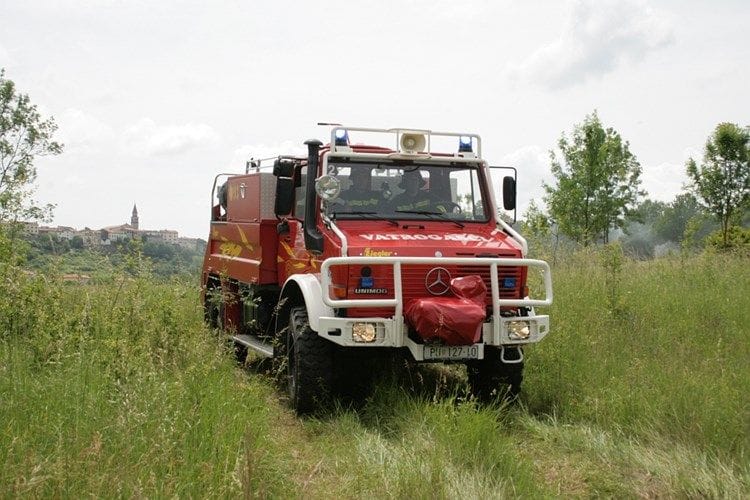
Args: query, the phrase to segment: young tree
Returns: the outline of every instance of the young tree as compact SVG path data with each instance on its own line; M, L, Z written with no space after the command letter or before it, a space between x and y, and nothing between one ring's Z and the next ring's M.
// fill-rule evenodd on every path
M694 196L690 193L683 193L676 196L674 200L667 205L659 218L654 221L654 231L657 236L663 240L679 243L683 240L688 225L691 220L698 221L703 213L702 210ZM698 229L697 222L693 222L696 229Z
M704 151L703 162L700 166L691 157L686 164L687 173L692 182L692 190L705 207L720 221L724 247L728 244L729 229L736 218L740 217L750 204L750 130L731 123L720 123L708 139Z
M63 145L51 139L57 127L53 119L43 119L27 95L18 92L13 81L6 78L4 69L0 69L0 223L7 221L41 219L44 213L43 209L34 205L30 198L36 175L34 160L37 156L61 154Z
M548 216L540 209L533 198L530 202L528 207L523 216L522 230L526 234L542 237L548 236L550 232L550 222Z
M558 143L561 156L550 150L552 173L556 180L555 185L543 184L546 191L545 199L551 217L558 225L561 231L585 246L599 240L607 243L609 230L623 227L627 216L636 204L638 196L645 194L639 190L641 167L635 156L629 150L629 144L612 128L604 129L596 111L586 117L582 124L576 125L570 140L563 134Z

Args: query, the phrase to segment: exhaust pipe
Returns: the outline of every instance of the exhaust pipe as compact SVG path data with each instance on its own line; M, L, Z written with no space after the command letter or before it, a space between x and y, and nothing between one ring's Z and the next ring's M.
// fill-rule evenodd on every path
M315 189L315 183L317 175L319 163L319 150L323 143L315 138L304 142L308 147L307 178L305 207L304 226L304 233L305 247L309 252L319 254L323 252L323 235L318 229L316 223L316 203L318 199Z

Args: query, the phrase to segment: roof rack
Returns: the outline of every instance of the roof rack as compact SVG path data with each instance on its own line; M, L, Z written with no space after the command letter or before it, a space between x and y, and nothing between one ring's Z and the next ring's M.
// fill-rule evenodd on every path
M271 157L261 158L256 158L252 157L246 161L245 174L250 173L250 171L258 172L262 169L273 168L277 160L288 160L299 161L304 159L294 155L276 155ZM270 162L270 164L263 165L264 162Z
M389 137L393 147L387 146L401 155L413 156L417 155L424 156L429 156L433 153L451 153L448 151L432 151L433 138L442 137L452 137L461 140L469 140L470 149L466 151L457 151L457 156L481 158L481 138L478 134L462 132L441 132L424 129L406 128L390 128L386 129L362 127L335 126L331 131L331 152L344 152L351 151L351 146L348 141L349 133L354 132L379 133ZM405 148L403 142L404 136L424 136L424 146L417 151ZM346 133L347 141L346 145L337 144L337 138L341 141L339 131Z

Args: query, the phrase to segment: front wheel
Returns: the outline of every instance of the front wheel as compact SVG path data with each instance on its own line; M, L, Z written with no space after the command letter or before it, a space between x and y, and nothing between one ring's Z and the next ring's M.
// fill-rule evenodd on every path
M515 363L507 363L502 361L501 350L496 348L488 347L485 350L485 359L467 363L467 372L469 384L471 391L480 401L488 402L500 397L513 401L519 396L523 377L523 361ZM521 355L520 346L517 353L506 352L506 359L518 359Z
M307 414L324 407L330 399L332 386L333 356L333 345L328 341L320 337L309 326L308 317L305 307L295 307L291 309L289 325L286 336L287 370L287 386L292 408L299 414Z

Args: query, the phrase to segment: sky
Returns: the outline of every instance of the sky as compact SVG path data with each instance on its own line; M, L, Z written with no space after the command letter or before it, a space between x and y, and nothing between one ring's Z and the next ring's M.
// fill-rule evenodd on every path
M37 201L56 204L54 225L97 228L128 222L134 202L138 207L141 229L177 229L182 236L207 238L212 184L216 173L243 172L246 159L304 152L303 141L314 137L327 142L329 129L315 125L323 121L363 127L402 127L476 133L482 137L484 158L492 164L517 167L521 214L531 199L541 202L543 181L551 182L549 154L561 137L596 109L603 124L620 132L641 164L643 187L651 199L670 202L686 183L685 160L700 157L707 138L720 121L750 126L750 2L739 0L696 1L602 0L536 1L451 0L263 2L249 1L0 0L0 66L45 116L53 116L59 128L55 137L66 145L63 155L38 158Z

